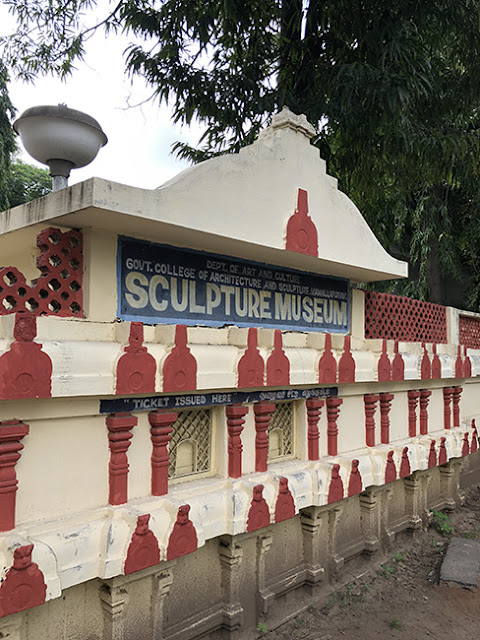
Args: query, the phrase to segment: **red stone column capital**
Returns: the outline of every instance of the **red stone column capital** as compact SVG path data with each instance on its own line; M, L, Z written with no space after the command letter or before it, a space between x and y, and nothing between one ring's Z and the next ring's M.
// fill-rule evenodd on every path
M267 471L268 445L268 437L267 430L269 426L272 414L275 410L275 405L267 402L261 402L254 404L254 411L256 434L255 446L256 452L256 461L255 468L257 472Z
M20 442L29 432L29 425L17 420L6 421L0 422L0 531L9 531L15 527L15 515L16 493L18 485L15 466L20 457L20 452L25 446Z
M159 496L168 494L168 474L169 460L168 445L170 441L173 430L172 426L177 419L177 413L170 411L162 411L156 410L150 412L148 415L152 445L152 451L151 462L152 470L151 485L152 495Z
M243 430L245 421L244 417L248 412L248 407L238 404L226 406L226 411L228 435L228 476L234 478L239 478L242 474L242 457L243 447L241 438L241 434Z
M308 460L319 460L319 436L318 423L321 414L321 410L324 405L324 400L317 398L311 398L306 401L308 429Z
M126 503L128 499L128 473L129 467L128 462L127 451L130 445L130 441L133 436L131 429L137 425L137 418L129 413L123 412L109 415L106 419L110 452L109 471L109 503L113 505L118 505Z

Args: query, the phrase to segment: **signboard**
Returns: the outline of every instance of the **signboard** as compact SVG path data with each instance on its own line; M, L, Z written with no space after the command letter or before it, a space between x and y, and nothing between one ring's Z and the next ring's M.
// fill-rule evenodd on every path
M170 323L175 324L222 326L226 324L241 326L259 326L284 329L313 330L344 333L349 331L349 282L345 279L336 278L202 252L177 248L119 236L117 260L119 316L123 320L140 321L146 324Z
M266 401L275 403L280 401L315 398L323 398L337 396L339 388L332 387L328 388L289 389L246 392L229 392L201 393L166 396L155 396L136 398L129 397L123 398L106 399L100 401L100 413L136 412L163 409L172 409L176 410L244 403L252 403Z

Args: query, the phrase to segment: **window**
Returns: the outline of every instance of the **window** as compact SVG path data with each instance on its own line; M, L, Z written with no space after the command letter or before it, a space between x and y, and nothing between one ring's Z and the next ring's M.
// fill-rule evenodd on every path
M269 442L268 459L271 460L282 457L292 455L294 450L294 406L292 402L287 403L278 403L272 416L268 430Z
M175 478L208 472L211 464L211 411L207 409L196 410L179 412L177 420L173 425L173 431L169 446L170 463L169 468L169 478Z

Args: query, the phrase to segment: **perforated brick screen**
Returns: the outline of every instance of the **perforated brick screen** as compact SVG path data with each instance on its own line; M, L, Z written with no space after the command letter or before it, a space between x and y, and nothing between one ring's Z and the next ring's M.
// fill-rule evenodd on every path
M459 336L460 344L464 345L470 348L479 349L480 347L480 318L470 317L460 315L459 320Z
M44 314L66 317L83 317L82 301L83 251L82 236L80 232L75 230L64 232L54 228L49 228L42 231L37 237L37 245L41 252L36 261L37 267L41 273L40 277L29 286L24 276L16 267L0 267L0 316L21 311L34 313L36 315Z
M369 339L382 338L411 342L447 343L446 306L420 301L406 297L369 291L365 291L365 337Z

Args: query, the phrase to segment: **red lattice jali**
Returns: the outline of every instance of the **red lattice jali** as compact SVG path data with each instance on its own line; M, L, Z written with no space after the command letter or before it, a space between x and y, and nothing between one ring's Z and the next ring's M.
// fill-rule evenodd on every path
M37 259L36 264L41 273L40 277L29 286L24 276L16 267L0 267L0 315L21 312L30 312L36 315L45 314L66 317L83 317L82 302L83 246L81 232L74 230L64 232L54 228L47 228L38 235L36 243L41 252Z
M460 344L470 348L476 349L480 349L480 318L470 317L459 315L459 336Z
M420 301L406 297L370 291L365 291L365 338L370 339L381 338L412 342L447 343L446 307L432 303Z

